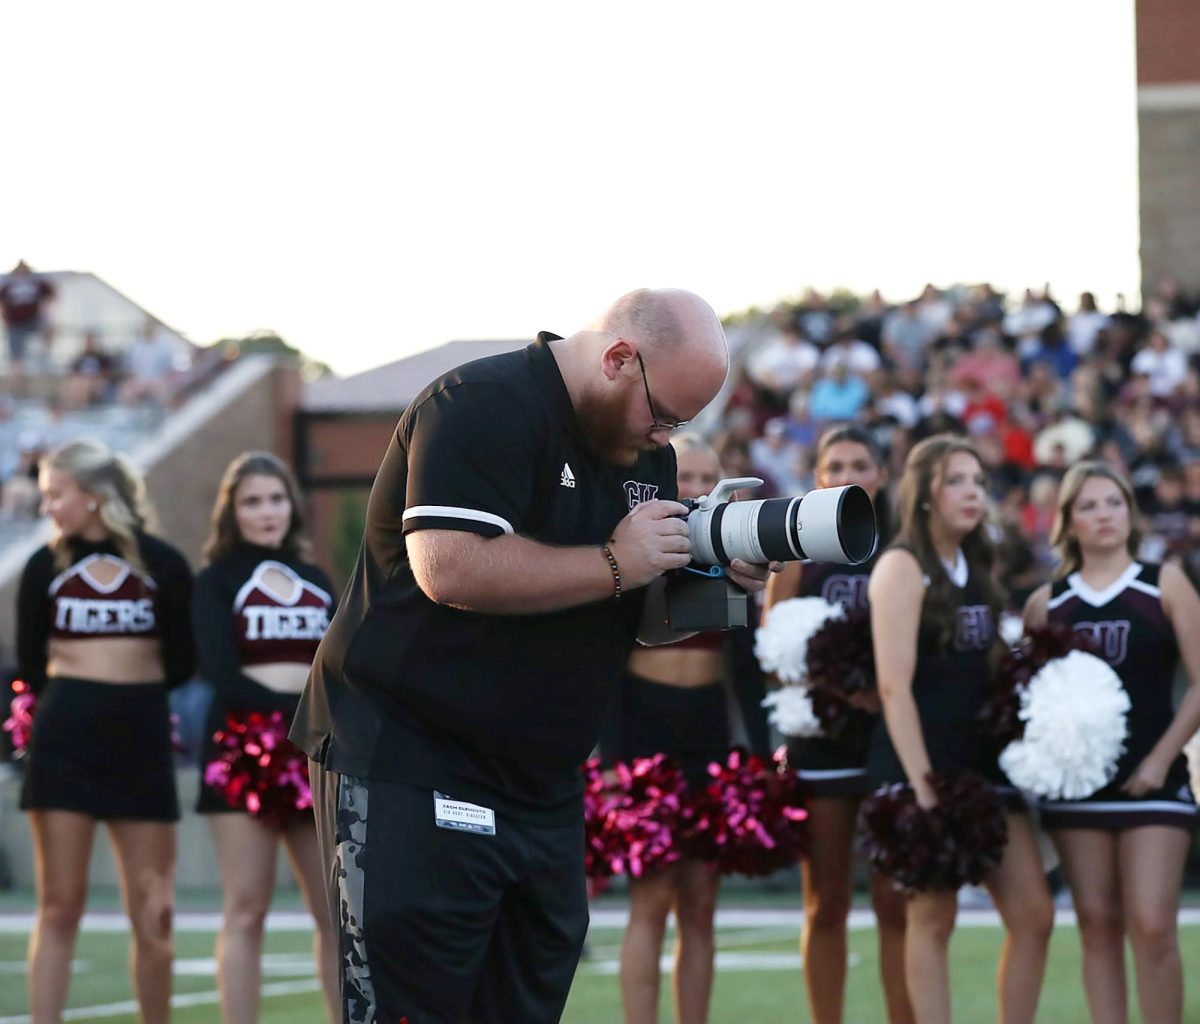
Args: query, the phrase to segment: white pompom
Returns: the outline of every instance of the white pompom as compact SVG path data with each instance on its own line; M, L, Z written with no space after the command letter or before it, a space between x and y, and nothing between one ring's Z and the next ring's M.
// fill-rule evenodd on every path
M1193 794L1200 801L1200 730L1185 745L1184 750L1189 768L1190 783Z
M1105 661L1094 655L1077 650L1048 662L1032 679L1021 695L1020 718L1026 722L1024 738L1010 743L1000 755L1000 766L1014 785L1047 799L1082 799L1095 793L1114 778L1119 758L1124 749L1130 700L1119 677Z
M1023 620L1020 615L1006 613L1001 616L999 630L1000 638L1006 646L1013 647L1019 644L1024 634Z
M762 706L769 708L768 722L775 726L782 735L793 737L813 737L821 735L821 724L814 712L808 688L797 685L788 685L772 692L762 702Z
M775 674L783 683L796 683L804 680L806 673L806 657L808 641L829 619L844 617L844 606L815 597L789 599L778 603L771 608L756 634L755 653L764 672Z

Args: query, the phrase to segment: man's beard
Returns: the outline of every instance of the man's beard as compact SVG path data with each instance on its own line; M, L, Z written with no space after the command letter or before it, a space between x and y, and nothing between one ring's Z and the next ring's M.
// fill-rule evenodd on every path
M629 433L624 425L629 419L628 402L617 400L610 403L600 399L589 397L581 400L574 410L582 435L589 449L605 463L626 467L635 465L641 452L659 447L647 438L638 439Z

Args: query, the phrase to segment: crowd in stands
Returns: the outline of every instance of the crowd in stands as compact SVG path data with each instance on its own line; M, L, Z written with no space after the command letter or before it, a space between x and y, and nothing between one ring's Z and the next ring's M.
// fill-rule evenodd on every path
M37 515L36 469L39 458L54 446L80 435L94 436L120 448L128 448L135 435L169 403L189 367L181 365L179 349L159 322L148 316L138 336L110 347L97 329L86 329L65 360L54 355L65 347L56 343L58 330L54 318L55 286L50 278L35 273L23 260L8 274L0 278L0 311L6 332L7 354L0 391L0 523L29 520Z
M810 290L800 302L780 304L771 314L765 336L746 346L717 440L726 474L760 476L767 482L758 495L800 493L811 487L814 444L823 429L834 422L857 421L874 431L888 453L893 481L913 443L947 429L968 434L987 460L996 512L996 532L1003 580L1014 608L1052 572L1049 538L1059 478L1071 464L1089 455L1104 458L1132 477L1144 518L1141 552L1146 559L1181 558L1194 580L1200 575L1200 378L1200 296L1170 281L1161 284L1138 311L1100 309L1091 293L1081 295L1074 309L1063 309L1047 286L1011 303L987 285L940 290L929 284L917 298L892 306L877 292L862 300L849 296L829 298Z

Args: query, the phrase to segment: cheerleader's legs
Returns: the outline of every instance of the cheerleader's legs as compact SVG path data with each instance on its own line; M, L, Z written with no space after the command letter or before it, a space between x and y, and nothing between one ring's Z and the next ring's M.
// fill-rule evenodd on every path
M275 882L278 833L247 815L240 813L219 813L209 815L222 882L222 924L216 942L217 978L224 1024L253 1024L257 1021L260 998L262 949L265 923Z
M889 1024L915 1024L916 1019L910 1002L904 972L904 956L907 898L884 877L872 872L870 880L870 892L877 923L881 979L884 992L886 1011Z
M323 991L330 1020L335 1021L340 1013L338 947L338 940L333 930L324 877L324 863L320 854L315 823L311 817L293 822L282 835L296 880L316 925L314 937L314 960Z
M703 1024L707 1019L713 979L714 947L713 922L720 876L710 865L697 861L684 861L630 882L630 916L621 947L620 978L626 1024L656 1024L661 977L659 968L668 913L675 909L677 925L674 974L675 1016L677 1024Z
M90 816L68 811L52 810L30 810L29 815L34 844L37 903L36 921L28 949L28 994L33 1024L58 1024L67 997L73 952L86 900L88 867L96 823Z
M1093 1024L1126 1024L1128 1017L1124 941L1125 926L1117 848L1117 832L1096 829L1063 829L1053 831L1052 837L1062 863L1065 877L1071 892L1079 930L1082 955L1082 970L1086 999Z
M620 959L620 983L626 1024L657 1024L660 976L659 966L668 915L676 899L676 876L678 864L630 881L630 903L629 920L622 939Z
M858 799L819 797L810 800L808 824L809 846L801 867L805 921L800 943L811 1016L815 1024L842 1024L847 957L847 920L853 896L853 850L859 803ZM871 876L871 896L878 923L881 974L889 1024L910 1024L914 1019L907 992L904 971L905 896L881 876Z
M809 840L807 852L800 864L804 921L801 939L801 954L811 1016L815 1024L842 1024L847 963L847 921L852 899L852 848L855 833L858 801L817 796L809 801L807 827Z
M913 894L908 902L905 938L905 972L910 1001L917 1021L921 1024L951 1024L951 1002L948 960L949 941L954 929L957 909L957 892L941 890L930 890Z
M1125 920L1133 952L1138 998L1144 1024L1180 1024L1183 1012L1183 979L1177 931L1177 921L1185 861L1190 842L1190 833L1179 828L1159 825L1133 828L1120 832L1117 839L1121 894Z
M985 881L1001 917L1006 934L998 971L998 1019L1001 1024L1030 1024L1034 1021L1045 971L1048 946L1054 918L1053 902L1045 878L1040 851L1029 817L1024 814L1007 814L1008 840L1000 863Z
M720 876L713 865L690 859L678 865L675 910L677 929L673 977L677 1024L703 1024L707 1022L713 982L715 951L714 920Z
M174 823L139 821L113 821L108 824L116 856L123 902L132 926L131 971L134 991L139 1007L139 1024L166 1024L170 1017L173 956L172 936L176 847L176 828Z

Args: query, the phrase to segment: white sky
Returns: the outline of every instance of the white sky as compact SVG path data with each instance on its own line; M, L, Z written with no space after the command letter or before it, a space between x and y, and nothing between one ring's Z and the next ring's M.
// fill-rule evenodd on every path
M35 2L6 6L0 56L4 143L0 166L0 269L23 257L39 269L92 270L199 343L267 327L347 374L456 338L530 337L537 329L575 330L620 293L643 284L694 288L723 313L816 287L882 288L889 298L904 298L925 283L988 279L1012 290L1049 281L1069 307L1084 287L1110 304L1115 292L1138 292L1137 171L1133 0L1010 0L1002 5L943 0L702 3L638 2L274 3Z

